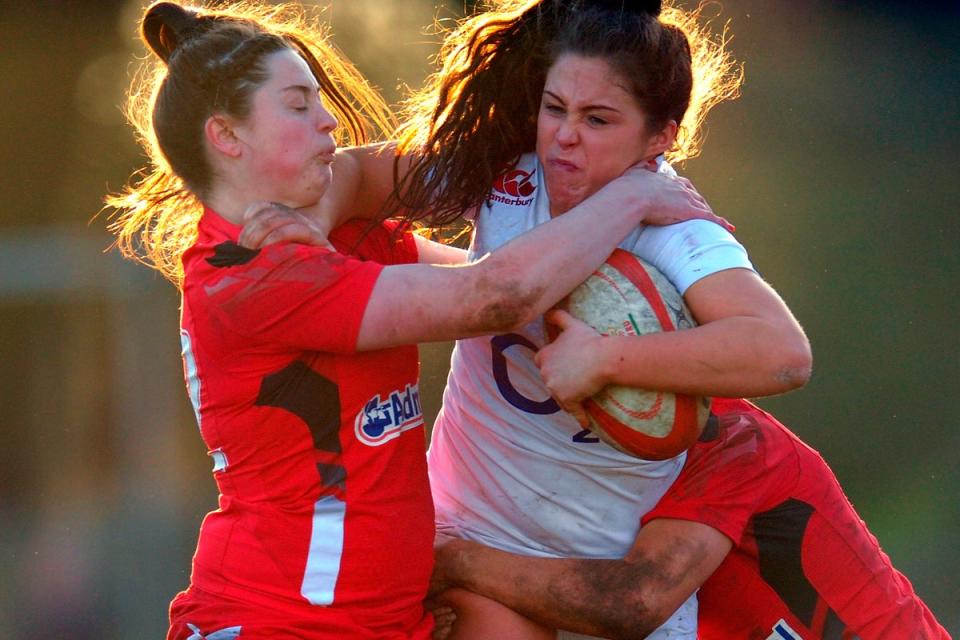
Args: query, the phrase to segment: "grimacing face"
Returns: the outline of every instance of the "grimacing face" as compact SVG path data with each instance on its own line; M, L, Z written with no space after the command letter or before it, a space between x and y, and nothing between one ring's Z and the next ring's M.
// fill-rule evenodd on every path
M666 149L673 140L669 127L661 132L648 133L645 114L630 91L628 83L605 59L574 54L562 54L548 71L538 116L537 133L537 155L542 165L553 216L566 212L635 164L652 160Z

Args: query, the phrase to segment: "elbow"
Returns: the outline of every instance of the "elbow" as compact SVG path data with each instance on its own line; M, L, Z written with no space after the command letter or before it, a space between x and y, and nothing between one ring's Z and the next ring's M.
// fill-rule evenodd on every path
M813 360L810 344L803 332L799 331L794 335L788 337L780 343L779 356L773 370L773 379L778 392L785 392L797 389L806 385L811 378Z
M640 640L648 637L663 625L674 612L663 603L659 602L656 596L652 594L635 598L628 598L623 604L626 613L621 617L611 620L609 625L603 629L603 637L607 637L613 640Z

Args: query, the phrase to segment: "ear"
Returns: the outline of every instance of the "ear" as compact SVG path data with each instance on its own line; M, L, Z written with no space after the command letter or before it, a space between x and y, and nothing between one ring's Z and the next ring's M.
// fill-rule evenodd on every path
M660 155L672 148L675 142L678 129L677 121L669 120L660 131L653 134L649 139L647 153L651 157L655 157Z
M241 156L241 145L239 140L233 127L228 119L222 115L214 114L208 118L204 125L204 132L208 142L213 149L227 156L235 158Z

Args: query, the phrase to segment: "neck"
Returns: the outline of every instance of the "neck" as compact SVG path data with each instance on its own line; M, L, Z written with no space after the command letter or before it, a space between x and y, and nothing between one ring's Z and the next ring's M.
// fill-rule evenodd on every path
M204 203L222 217L232 223L240 225L244 223L244 214L248 205L254 201L246 198L233 193L225 193L221 190L217 190L205 199Z

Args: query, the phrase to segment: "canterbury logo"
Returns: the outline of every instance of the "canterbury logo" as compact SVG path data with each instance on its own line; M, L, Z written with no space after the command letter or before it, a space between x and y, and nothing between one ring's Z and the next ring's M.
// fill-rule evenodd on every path
M527 172L519 169L514 169L500 176L493 185L493 192L490 196L491 200L505 204L520 206L528 205L532 200L531 196L536 189L537 184L533 181L536 171Z

